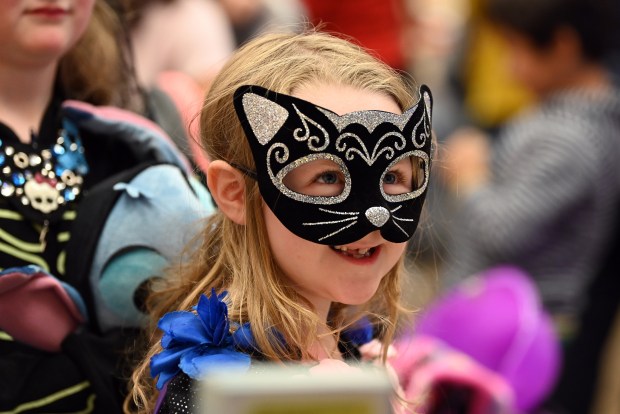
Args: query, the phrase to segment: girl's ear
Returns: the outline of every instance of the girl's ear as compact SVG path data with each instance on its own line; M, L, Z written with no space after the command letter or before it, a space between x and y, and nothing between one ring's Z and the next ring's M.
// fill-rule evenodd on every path
M213 198L218 207L229 219L238 224L242 225L246 225L245 212L245 182L243 174L226 162L221 160L214 160L209 165L207 172L207 184Z

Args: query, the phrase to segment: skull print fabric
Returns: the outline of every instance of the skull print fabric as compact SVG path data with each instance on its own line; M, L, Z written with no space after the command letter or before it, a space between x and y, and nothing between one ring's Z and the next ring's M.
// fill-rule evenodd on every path
M83 154L84 150L78 131L73 123L63 119L61 128L58 132L55 142L49 147L37 148L36 142L33 146L17 143L9 144L0 139L0 194L12 203L19 212L35 222L53 222L59 219L68 205L74 201L81 193L83 182L83 177L88 171L88 165Z
M409 241L417 227L428 185L432 150L431 125L432 97L428 87L422 86L419 92L420 100L411 108L400 114L374 110L354 112L340 115L301 99L256 86L245 86L236 89L234 105L251 148L256 167L256 176L261 194L266 203L283 225L299 237L316 243L328 245L344 245L358 240L378 229L386 240L397 243ZM316 162L330 165L342 181L341 189L335 194L305 194L287 184L288 176ZM394 165L402 165L404 159L412 177L406 177L407 189L395 194L385 190L385 183L392 182Z

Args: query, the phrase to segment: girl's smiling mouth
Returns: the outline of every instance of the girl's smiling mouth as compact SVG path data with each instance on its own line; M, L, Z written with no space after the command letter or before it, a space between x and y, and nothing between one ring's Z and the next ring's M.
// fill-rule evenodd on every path
M70 14L70 10L61 7L53 6L46 6L42 7L39 7L32 9L26 11L26 14L53 18L58 17L64 16Z
M341 255L346 257L358 260L365 259L374 259L377 255L380 249L379 245L375 247L361 248L352 248L345 246L330 246L331 249Z

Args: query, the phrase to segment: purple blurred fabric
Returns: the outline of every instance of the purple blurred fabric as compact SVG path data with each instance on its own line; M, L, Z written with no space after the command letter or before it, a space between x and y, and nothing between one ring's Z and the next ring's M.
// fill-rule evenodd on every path
M525 412L534 408L551 389L555 382L559 370L561 350L551 320L542 308L537 291L529 276L520 269L510 266L503 266L490 269L465 281L438 299L421 315L415 327L415 335L428 335L439 339L451 347L468 355L483 365L504 377L514 389L518 411Z

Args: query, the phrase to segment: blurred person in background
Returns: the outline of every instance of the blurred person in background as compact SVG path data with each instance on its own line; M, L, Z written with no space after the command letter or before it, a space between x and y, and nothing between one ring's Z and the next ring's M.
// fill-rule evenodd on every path
M469 14L464 33L451 70L452 80L457 93L462 101L463 109L471 124L475 125L492 133L500 126L525 108L533 103L533 92L516 79L506 65L506 61L509 57L509 49L502 35L496 28L485 11L486 0L468 0Z
M232 25L237 46L240 46L258 35L269 32L301 32L305 27L307 17L305 7L301 0L218 0L225 11Z
M408 11L404 0L390 0L386 2L378 2L371 0L343 0L339 1L321 0L303 0L310 22L324 31L348 36L360 45L374 53L383 61L393 68L399 70L407 70L405 52L405 28L414 23Z
M585 304L583 294L607 249L617 214L615 208L620 192L620 167L617 162L620 152L620 141L617 136L620 119L620 97L604 62L616 45L612 35L614 5L604 0L593 2L582 0L487 0L485 12L508 43L511 69L516 78L538 98L537 105L511 120L502 129L492 147L487 135L476 129L462 129L448 139L443 156L446 185L450 187L459 205L454 232L454 242L444 270L444 282L448 283L500 263L512 263L520 266L533 276L542 295L544 305L554 316L557 326L567 340L575 333L575 319Z
M128 346L135 340L140 317L140 292L175 253L187 233L179 219L202 217L191 208L193 197L186 161L157 125L137 115L145 109L132 70L123 27L118 16L105 0L13 0L0 3L0 142L0 412L95 413L111 414L120 412ZM122 224L108 213L127 200L137 217L121 213ZM132 178L151 176L155 170L157 189L149 192ZM143 228L161 234L141 238L140 232L127 227L142 220ZM154 220L151 213L165 211L166 220ZM119 229L126 238L109 235ZM102 251L114 252L112 257L103 257ZM138 249L127 241L138 240Z
M212 81L236 47L233 29L225 9L215 0L118 0L127 25L129 29L136 74L139 83L147 97L148 110L174 140L177 145L200 170L206 171L208 161L198 143L196 115L199 111L206 93Z
M214 78L237 47L254 36L267 31L282 30L292 31L298 28L304 16L303 10L296 1L270 0L116 0L122 3L122 10L129 28L138 81L147 94L148 109L200 171L205 172L210 162L199 144L197 115L201 108L203 100Z
M224 9L214 0L122 0L126 9L126 21L129 26L137 76L141 85L152 87L157 85L159 75L166 71L180 71L190 76L205 91L233 51L235 47L232 27Z
M617 310L617 295L609 295L618 289L617 277L618 215L620 169L617 162L619 154L620 101L617 78L618 33L615 27L619 7L611 1L559 0L530 1L524 0L487 0L484 10L486 16L506 42L511 72L537 101L500 127L494 140L477 129L463 129L448 138L443 154L445 184L452 190L458 213L453 228L453 243L442 275L446 284L501 263L517 264L531 274L565 344L563 369L555 392L546 407L553 413L583 413L610 414L609 395L617 395L617 387L599 367L611 364L619 357L611 349L615 336L611 334Z

